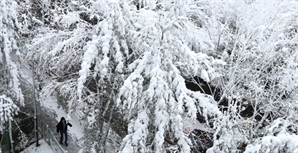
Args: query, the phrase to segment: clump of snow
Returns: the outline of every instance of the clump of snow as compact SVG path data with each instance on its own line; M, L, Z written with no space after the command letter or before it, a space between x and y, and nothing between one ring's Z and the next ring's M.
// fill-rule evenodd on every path
M210 81L207 71L204 69L202 69L201 72L201 77L204 81L209 82Z
M88 69L91 67L91 63L92 65L94 59L98 53L98 50L96 45L98 42L97 36L93 36L93 41L90 41L87 46L86 49L86 51L84 55L82 64L81 65L81 70L79 72L80 77L78 79L77 91L79 96L79 101L81 101L82 90L83 90L86 79L90 70Z

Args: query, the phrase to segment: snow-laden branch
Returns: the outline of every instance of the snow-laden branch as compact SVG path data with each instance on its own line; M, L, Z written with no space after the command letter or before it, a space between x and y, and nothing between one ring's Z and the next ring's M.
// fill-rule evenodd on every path
M4 123L8 122L9 120L13 120L13 116L17 113L19 109L14 103L11 98L10 98L5 95L0 95L0 130L1 132L4 128Z

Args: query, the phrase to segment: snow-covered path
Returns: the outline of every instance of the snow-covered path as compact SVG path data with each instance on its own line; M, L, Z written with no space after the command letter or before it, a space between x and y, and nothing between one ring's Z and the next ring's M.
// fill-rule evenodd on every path
M68 137L69 135L68 142L68 146L62 145L61 146L66 150L69 152L74 153L78 153L82 151L80 145L80 141L83 137L83 128L80 124L79 120L75 117L69 118L71 117L67 117L67 115L66 111L64 111L62 107L59 107L57 103L57 99L53 96L48 96L45 101L41 101L41 106L51 110L57 115L55 119L57 121L57 125L61 118L61 117L65 117L67 121L71 123L72 125L72 127L68 127ZM58 134L56 134L57 141L58 140L59 140L60 135ZM51 130L53 131L51 132L56 133L56 128ZM52 125L52 127L56 127L56 125Z
M22 153L54 153L51 149L49 145L47 144L45 140L41 139L43 140L39 140L39 142L40 146L38 147L37 148L35 143L30 146L21 152Z

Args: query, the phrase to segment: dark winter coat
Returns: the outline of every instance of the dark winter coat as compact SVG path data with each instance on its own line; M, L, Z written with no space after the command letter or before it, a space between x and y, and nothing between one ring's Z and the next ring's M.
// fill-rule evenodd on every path
M64 131L63 128L63 123L61 119L60 121L56 127L57 127L57 133L59 133L59 131L63 131L63 132L67 131L67 126L73 127L72 126L72 124L68 123L70 122L66 123ZM65 122L66 122L66 121L65 120Z

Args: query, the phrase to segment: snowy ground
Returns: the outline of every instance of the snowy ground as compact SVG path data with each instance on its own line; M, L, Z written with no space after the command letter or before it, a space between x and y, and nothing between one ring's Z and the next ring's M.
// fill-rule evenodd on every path
M60 121L61 117L65 117L67 121L71 123L72 125L72 127L68 127L68 146L62 145L61 144L62 148L63 148L69 152L74 153L78 153L82 151L80 145L80 141L83 137L83 128L80 124L78 119L75 117L67 117L67 113L63 110L63 108L58 106L57 101L57 99L53 96L48 96L45 101L41 101L41 106L46 108L49 109L55 113L56 118L52 119L57 121L56 122L56 124L55 125L50 125L52 132L55 133L55 136L57 140L59 140L60 134L56 133L56 125ZM54 123L55 123L55 121L53 122Z
M43 140L39 140L39 142L40 146L38 147L37 148L35 143L30 146L21 152L22 153L54 153L51 149L49 145L47 144L45 140L41 139Z

